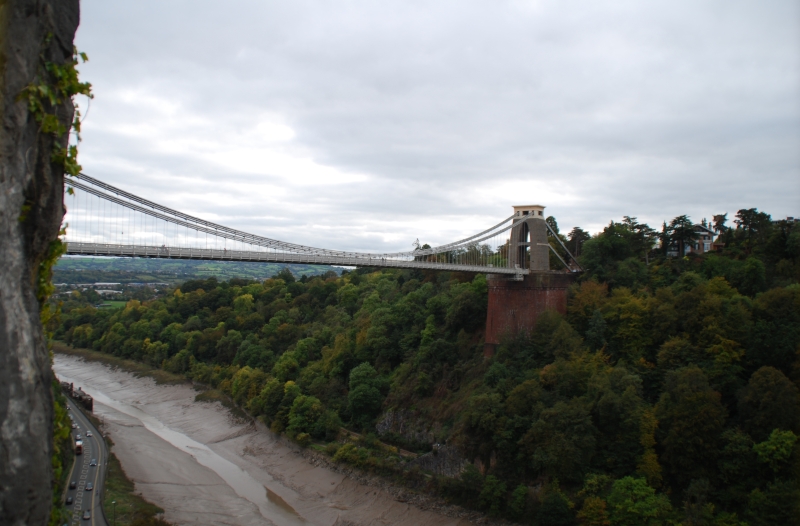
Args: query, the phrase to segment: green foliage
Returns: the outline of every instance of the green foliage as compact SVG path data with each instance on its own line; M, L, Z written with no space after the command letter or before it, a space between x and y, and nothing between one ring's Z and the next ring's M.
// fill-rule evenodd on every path
M479 497L479 503L481 507L486 510L492 515L496 516L500 514L503 509L506 492L506 484L493 475L490 475L485 478Z
M522 445L529 457L534 470L554 477L559 476L568 481L581 481L595 453L596 439L595 441L596 428L593 426L588 406L579 399L574 399L568 402L558 402L551 408L543 410L538 419L522 439Z
M92 99L91 84L87 82L80 82L77 67L80 61L85 62L89 59L86 54L78 51L73 47L72 58L63 64L49 62L44 57L44 50L40 56L39 72L33 82L23 89L17 99L26 101L29 111L40 125L41 133L50 134L57 140L69 131L74 131L79 143L81 127L80 112L76 111L69 130L61 124L56 114L57 108L69 101L71 102L76 95L84 95ZM82 168L77 162L77 145L69 145L65 148L61 148L58 141L54 141L54 147L51 157L52 161L62 165L67 175L77 175ZM43 50L51 44L53 34L48 34L42 47Z
M796 386L780 371L772 367L765 366L757 370L751 377L747 385L739 394L738 408L743 427L753 438L760 441L766 439L768 434L776 428L786 430L797 430L800 425L800 395Z
M72 58L63 64L54 63L45 59L45 51L52 43L53 35L48 33L41 47L39 69L34 80L18 94L17 99L25 101L29 112L39 125L38 134L47 134L54 140L51 161L60 165L67 175L76 175L81 168L77 161L77 145L62 147L60 139L68 130L60 121L57 114L59 108L65 104L71 104L75 95L82 94L91 98L91 84L79 81L77 67L79 58L86 62L88 58L85 53L79 53L73 48ZM62 477L69 437L70 426L65 424L67 420L65 402L56 384L54 390L53 452L52 465L54 477L54 505L51 512L50 524L59 524L65 521L60 507L60 494L63 487ZM40 306L40 320L48 338L52 336L52 325L56 324L60 313L59 305L46 302L55 290L52 281L52 269L56 262L66 251L66 247L59 238L50 241L46 254L36 270L35 293ZM18 221L25 224L34 204L28 199L23 205ZM74 119L70 125L70 130L76 133L76 142L80 141L80 112L75 111ZM59 237L65 233L63 227L59 232Z
M605 347L606 343L605 335L607 326L606 322L602 314L599 310L595 310L589 322L585 337L586 343L592 351L597 351Z
M355 423L360 427L366 427L374 418L380 410L383 400L380 389L385 383L381 381L376 370L368 363L363 363L351 370L349 377L348 409Z
M265 282L192 280L154 300L130 301L123 308L98 310L83 302L67 299L55 337L120 357L128 357L178 372L231 400L278 431L305 445L341 439L324 447L337 461L397 477L420 490L440 492L458 504L481 508L494 515L543 524L739 524L739 517L779 516L778 500L793 493L798 432L797 380L800 378L800 289L791 242L795 225L758 225L750 236L742 228L726 231L729 246L719 253L673 259L652 251L654 234L629 217L584 244L582 257L594 267L570 291L566 317L549 310L539 316L534 331L502 342L489 362L482 356L487 280L413 271L356 271L340 275L296 279L288 270ZM404 470L406 460L371 434L377 423L396 423L381 439L405 447L414 442L396 430L398 419L380 417L386 409L475 461L457 479L424 476L418 469ZM365 436L357 441L338 431L342 421ZM676 230L667 227L668 243L677 242ZM412 450L430 450L430 444L414 443Z
M647 485L646 479L627 476L615 482L607 499L610 512L611 525L627 526L662 525L672 510L672 507L668 498L662 494L656 494L655 490Z
M704 373L695 365L668 372L664 391L656 407L656 414L659 420L661 429L660 436L663 449L662 460L671 478L682 485L693 479L706 478L712 474L716 466L717 446L727 415L719 394L712 390Z
M70 466L74 459L71 436L71 422L67 408L67 400L61 392L61 386L54 380L51 386L54 404L53 433L53 453L51 459L54 483L53 488L53 505L50 516L49 525L57 526L69 520L69 515L65 513L61 498L65 487Z
M291 435L299 433L307 433L313 438L330 440L334 438L338 435L340 424L336 414L324 408L323 404L316 397L301 395L294 399L289 415L289 424L287 428L287 434Z
M800 491L797 480L777 480L768 484L764 489L755 489L749 494L747 512L745 517L749 523L755 526L779 525L795 526L800 524Z
M520 520L524 515L528 506L528 496L529 490L524 484L520 484L515 488L511 494L508 509L508 515L513 520Z
M574 505L560 489L557 481L545 489L535 516L535 524L542 526L568 526L574 524L575 516L573 509Z
M778 473L784 467L791 456L798 438L792 431L782 431L778 429L774 429L767 440L761 443L753 445L753 448L760 461L768 465L773 472Z
M462 472L461 475L461 479L464 495L463 493L464 500L469 500L477 498L482 490L484 482L484 477L476 467L472 464L468 464Z
M584 501L582 509L576 514L580 524L588 526L610 526L611 523L608 516L606 501L598 497L589 497Z

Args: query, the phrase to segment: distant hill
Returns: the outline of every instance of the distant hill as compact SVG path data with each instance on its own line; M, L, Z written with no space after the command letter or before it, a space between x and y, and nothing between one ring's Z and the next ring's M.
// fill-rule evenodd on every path
M204 279L214 276L221 280L236 278L244 278L261 280L274 276L287 266L295 277L322 275L331 271L341 274L341 268L322 265L291 265L268 263L216 261L175 260L161 259L92 257L73 257L67 256L61 258L54 268L53 283L92 283L98 281L105 281L122 283L145 282L162 282L174 284L191 279Z

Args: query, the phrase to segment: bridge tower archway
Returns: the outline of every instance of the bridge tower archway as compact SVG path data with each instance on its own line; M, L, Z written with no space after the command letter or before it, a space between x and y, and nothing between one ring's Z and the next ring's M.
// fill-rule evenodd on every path
M486 357L491 357L503 338L532 333L542 312L553 310L566 315L567 299L567 290L574 277L573 273L562 271L551 271L550 266L550 247L543 205L519 205L514 207L514 224L510 238L513 245L510 250L509 267L527 269L529 273L511 279L499 274L488 274L487 279L489 292L484 353Z

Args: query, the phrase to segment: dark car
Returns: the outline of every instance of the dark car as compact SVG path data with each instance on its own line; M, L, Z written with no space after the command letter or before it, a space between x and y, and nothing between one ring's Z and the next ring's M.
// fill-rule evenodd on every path
M86 509L88 510L85 510L82 518L84 519L82 520L87 520L91 519L91 517L90 510Z
M93 458L92 460L91 458L90 466L97 466L97 460Z
M68 496L66 499L65 504L68 506L72 505L74 501L72 496Z
M85 485L85 490L87 491L91 491L93 488L93 484L91 482L87 482L86 487Z
M77 485L76 481L71 481L69 484L69 489L74 489L78 486Z

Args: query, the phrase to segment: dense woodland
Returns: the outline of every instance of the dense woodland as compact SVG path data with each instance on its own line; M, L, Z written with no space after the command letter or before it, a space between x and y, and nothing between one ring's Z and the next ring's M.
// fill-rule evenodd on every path
M121 309L94 309L77 291L64 303L55 338L76 346L146 362L224 391L244 409L300 443L326 449L335 459L395 477L493 515L538 525L743 524L800 524L800 443L800 226L751 209L740 211L729 228L725 216L714 217L725 248L702 256L666 257L668 248L693 243L691 224L683 215L657 231L627 216L591 238L577 227L563 239L587 269L570 291L568 314L545 313L533 334L505 341L491 360L482 356L488 287L484 276L392 270L365 270L297 279L287 269L265 282L190 280L161 298L145 302L131 301ZM432 447L399 435L374 436L375 425L387 411L402 409L436 429L436 441L454 447L471 462L460 478L428 477L416 470L404 470L405 462L388 443L421 451ZM363 439L338 441L341 426L364 433Z

